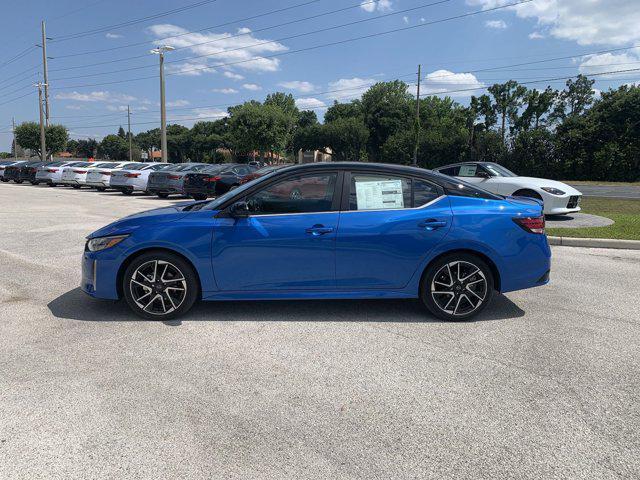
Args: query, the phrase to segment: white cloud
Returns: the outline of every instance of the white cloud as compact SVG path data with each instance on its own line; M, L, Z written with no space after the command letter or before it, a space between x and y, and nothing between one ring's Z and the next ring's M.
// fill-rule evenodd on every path
M405 24L409 24L409 17L407 16L403 16L402 19Z
M202 62L197 60L189 60L183 63L167 64L165 62L165 67L168 74L184 76L199 76L206 73L212 73L216 70L207 65L206 61Z
M327 108L327 105L322 101L316 98L310 97L305 98L299 98L295 100L296 106L301 110L319 109L323 108Z
M362 0L360 6L361 8L367 12L382 11L388 11L392 10L392 0Z
M287 81L278 83L279 86L289 89L298 91L302 93L308 93L312 92L317 88L312 83L305 81Z
M495 29L506 29L507 25L505 21L501 20L489 20L485 22L485 26L488 28Z
M194 111L195 115L199 118L207 118L216 119L223 118L228 116L228 112L217 108L201 108Z
M84 108L85 107L81 105L77 105L71 104L72 105L68 105L64 108L71 110L83 110Z
M259 85L252 83L246 83L241 86L244 88L244 89L252 91L258 91L262 89L263 88Z
M528 35L528 38L534 40L540 39L544 39L545 37L541 33L534 31Z
M219 64L234 63L235 68L256 72L272 72L279 69L280 62L279 58L255 58L261 56L287 51L287 47L280 43L258 38L247 28L239 28L235 34L210 32L190 33L186 30L178 26L169 24L159 24L149 27L150 33L159 39L154 41L155 45L165 44L188 51L192 55L201 57L187 60L187 64L183 63L176 73L184 75L197 75L205 71L211 71L205 67L214 67ZM174 64L167 58L167 67Z
M231 88L217 88L212 90L213 92L225 94L233 94L238 93L238 90Z
M548 27L549 33L556 38L575 41L581 45L602 44L621 45L640 40L640 11L637 0L537 0L508 8L521 18L528 18L536 20L539 26ZM513 0L466 0L469 5L479 5L486 9L510 4Z
M604 54L590 55L582 57L579 67L580 73L587 74L601 73L611 71L632 69L637 68L640 61L640 54L624 53L618 54L606 53ZM629 72L626 73L603 75L599 78L618 78L622 76L628 76Z
M126 112L127 110L127 106L125 105L117 105L119 106L113 105L107 105L106 108L108 111L117 112Z
M60 100L72 100L82 102L95 102L114 103L131 102L137 99L135 97L130 95L105 91L96 91L88 93L82 93L74 91L73 92L61 93L56 94L54 98Z
M123 38L123 35L119 34L110 33L106 33L105 37L111 39L116 39Z
M333 82L329 82L329 89L331 92L327 94L327 98L334 100L347 100L360 97L365 92L374 84L376 83L376 80L371 78L361 78L355 77L348 79L340 79Z
M191 104L190 103L190 102L186 100L180 99L181 100L170 101L166 103L166 106L169 107L183 107Z
M229 78L235 80L243 80L245 77L242 75L238 74L234 72L228 71L226 71L222 74L227 78Z
M481 88L485 85L472 74L468 73L456 73L446 70L438 70L426 75L424 85L424 93L429 95L440 94L445 94L452 97L467 97L477 93L473 91L457 91L462 90Z

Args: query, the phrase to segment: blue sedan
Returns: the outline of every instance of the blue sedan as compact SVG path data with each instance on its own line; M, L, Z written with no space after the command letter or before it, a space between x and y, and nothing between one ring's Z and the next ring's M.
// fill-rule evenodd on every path
M507 292L543 285L549 281L551 252L544 232L542 205L534 199L502 197L442 174L411 167L366 163L317 163L284 168L250 182L211 201L161 208L123 218L89 235L83 258L82 289L94 298L124 299L135 313L145 318L165 320L185 313L199 300L348 299L419 298L432 314L444 320L467 320L486 308L495 292Z

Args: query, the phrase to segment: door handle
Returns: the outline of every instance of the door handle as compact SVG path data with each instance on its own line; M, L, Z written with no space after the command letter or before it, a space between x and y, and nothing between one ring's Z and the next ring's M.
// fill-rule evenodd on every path
M435 229L444 227L447 225L447 221L437 220L433 219L429 219L418 223L419 227L429 231L435 230Z
M325 227L324 225L318 224L312 227L305 230L306 233L314 236L318 236L326 234L333 232L334 229L331 227Z

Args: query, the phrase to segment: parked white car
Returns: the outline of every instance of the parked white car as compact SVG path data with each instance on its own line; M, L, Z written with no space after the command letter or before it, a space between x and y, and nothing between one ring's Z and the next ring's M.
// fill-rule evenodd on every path
M112 173L118 170L125 169L132 169L141 168L145 164L138 162L117 162L109 164L108 167L104 165L98 168L95 168L88 172L86 178L86 185L95 188L99 191L105 191L110 185L110 181Z
M111 162L87 162L87 165L81 166L64 167L62 172L61 179L59 183L63 185L71 186L76 189L86 186L86 178L89 171L96 168L107 168L114 163Z
M112 172L110 179L110 187L120 191L127 196L135 191L146 192L149 176L153 171L170 170L179 166L181 164L158 163L145 163L143 167L139 169L123 169Z
M466 162L439 167L434 170L440 173L458 178L490 192L506 196L518 196L538 199L544 203L544 215L564 215L581 211L579 204L582 196L581 192L566 184L557 181L531 177L521 177L502 166L492 162Z
M36 174L36 181L53 187L60 183L64 167L77 167L90 166L89 162L74 161L70 162L59 161L51 163L38 167Z

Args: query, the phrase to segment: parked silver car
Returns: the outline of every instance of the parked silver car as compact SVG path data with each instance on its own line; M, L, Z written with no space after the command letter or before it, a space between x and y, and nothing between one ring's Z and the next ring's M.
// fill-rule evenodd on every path
M49 186L54 187L60 183L64 167L81 167L91 165L87 162L76 161L70 162L59 161L57 162L53 162L39 167L36 173L36 182L46 184Z
M181 164L155 163L144 163L142 168L136 169L121 169L112 172L110 179L110 187L120 191L125 195L129 195L136 191L146 192L149 177L153 172L160 171L169 171L177 168Z
M152 194L156 194L159 198L166 198L172 194L183 194L183 189L184 175L187 173L199 172L211 166L211 164L201 163L185 163L170 171L160 171L151 173L148 180L147 191Z

